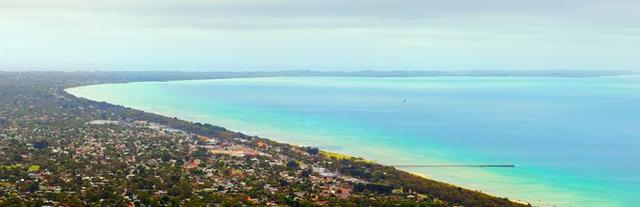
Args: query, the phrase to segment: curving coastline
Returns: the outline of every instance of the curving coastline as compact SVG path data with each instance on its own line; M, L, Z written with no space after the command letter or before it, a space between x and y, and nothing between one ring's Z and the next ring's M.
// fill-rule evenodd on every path
M174 112L172 113L167 111L163 112L159 111L149 111L142 109L144 111L161 114L161 116L170 117L177 117L181 119L193 122L212 123L211 120L209 120L187 116L178 112ZM280 133L276 133L265 136L272 140L278 140L278 142L285 143L289 145L298 146L305 146L304 143L297 142L294 140L281 139L284 137L296 137L295 134ZM256 135L260 135L260 133L253 130L247 129L243 129L224 124L221 125L221 127L229 128L233 131L243 133L249 132L248 134ZM411 172L412 166L404 166L403 169L408 169L410 171L402 170L416 176L419 176L426 179L433 179L433 177L430 177L423 173L415 172ZM348 159L355 157L347 154L356 154L354 153L350 153L344 154L323 149L328 154L336 155L340 155L341 159ZM76 86L68 88L65 88L65 92L78 97L83 98L87 98L80 95L71 91L78 88L90 86L91 85L84 85L82 86ZM528 202L519 199L517 200L511 200L520 204L528 204ZM360 158L356 158L356 160L361 160L365 161L369 163L375 163L380 161L373 161L367 160ZM145 82L143 83L163 83L168 81L154 82ZM447 185L455 186L457 185L447 182ZM180 82L183 80L178 80L176 81L169 81L170 82ZM359 157L366 157L366 155L358 156ZM93 100L96 101L105 101L103 100ZM444 163L447 161L440 161ZM203 81L202 79L197 81ZM217 79L211 79L214 80L219 80Z
M0 192L15 192L0 194L0 206L58 205L73 206L96 205L122 206L131 205L165 205L198 206L215 204L256 206L273 205L316 206L329 205L352 206L390 206L398 204L408 206L524 206L505 199L424 178L386 166L360 160L339 158L319 152L317 148L300 147L234 132L208 124L190 122L108 103L79 98L65 92L65 88L98 83L123 82L121 77L92 76L87 78L86 74L50 73L2 73L0 79L0 144L4 156L0 160Z
M137 108L161 114L168 115L171 117L175 116L185 120L213 123L227 127L235 131L245 132L258 135L264 135L264 130L260 128L244 127L237 127L242 126L232 122L225 122L218 119L209 119L191 111L161 110L135 107ZM305 146L323 146L316 144L305 144L305 140L283 139L287 137L302 137L309 136L309 134L291 134L291 132L277 132L274 127L270 127L266 136L284 143L293 143ZM527 185L535 186L536 192L544 191L558 195L566 194L571 192L564 192L559 189L554 189L538 184L536 180L525 180L517 182L523 182ZM592 206L609 205L613 204L613 200L595 200L595 198L582 201ZM557 205L561 199L550 199L556 202L546 202L542 200L534 199L525 199L523 200L533 201L537 205L545 206L548 205ZM604 77L602 78L596 78L574 79L582 81L596 81L596 83L611 80L616 80L623 77ZM339 149L340 152L361 157L371 158L368 153ZM418 175L433 175L430 173L424 173L416 172L414 168L405 168L403 169ZM169 81L169 85L180 85L189 83L192 81ZM587 196L579 194L567 194L576 198L570 198L571 203L577 201L577 198ZM450 182L452 180L443 179L439 176L435 176L436 179L451 183L459 183L454 180ZM372 158L377 162L383 161L382 164L393 165L398 163L385 163L384 159L376 158ZM481 190L490 194L506 196L499 192ZM472 176L478 176L483 179L490 175L486 174L477 173ZM455 163L455 161L437 161L431 163ZM557 172L539 172L543 175L552 175ZM162 85L168 82L156 82L148 84L155 85ZM473 187L471 189L482 189L487 186L479 186L479 188ZM505 178L494 178L495 181L505 180ZM232 80L226 79L222 82L236 81L237 79ZM326 146L328 150L335 149L331 146ZM248 79L241 82L250 82L254 80ZM196 82L203 83L209 82L204 80ZM517 81L527 80L518 78ZM327 135L319 138L326 139ZM557 79L559 81L563 81L567 79ZM136 105L122 104L128 106L134 106ZM507 196L513 198L518 196ZM461 186L471 186L462 184ZM569 179L568 182L574 182ZM556 79L548 79L556 81Z
M326 154L330 154L334 156L327 156L329 157L333 157L338 159L353 160L361 160L367 163L379 165L375 163L377 161L371 161L360 158L352 157L354 156L329 151L331 150L321 150ZM64 91L69 94L81 98L87 98L80 96L69 91L71 90L84 87L91 86L96 86L94 85L85 85L77 86L65 88ZM402 172L406 172L411 175L421 177L425 179L431 180L432 178L424 174L413 172L409 172L402 170L398 170ZM519 204L525 205L529 205L529 203L525 201L521 200L510 200L513 202ZM188 121L195 122L195 121L204 123L208 123L210 122L202 121L197 119L180 118ZM170 114L158 113L162 116L167 118L172 117L182 117L180 116L173 116L176 114ZM284 141L285 145L300 146L295 144L297 142L288 141ZM169 80L165 81L156 82L156 83L171 82L179 82L184 80ZM445 185L454 187L455 188L460 188L455 185L450 183L446 183ZM268 135L269 139L277 138L280 136L276 135L274 136L269 136ZM236 131L241 133L246 131L244 130L231 130ZM475 191L470 191L468 192L479 193L481 192ZM154 83L147 81L142 81L145 83ZM109 83L103 83L99 85L106 84L111 84ZM125 83L115 83L118 84L127 84ZM340 155L339 158L334 155ZM226 127L223 123L222 127ZM129 83L136 83L134 82L126 82ZM210 79L213 80L219 80L217 79ZM190 81L189 79L185 81ZM94 101L99 101L98 99Z

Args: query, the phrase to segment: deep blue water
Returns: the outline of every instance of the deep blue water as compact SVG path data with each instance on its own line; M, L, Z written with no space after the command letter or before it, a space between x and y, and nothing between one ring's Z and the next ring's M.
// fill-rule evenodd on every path
M352 154L387 164L514 164L517 168L406 168L405 170L500 196L522 200L545 206L621 206L640 205L636 198L640 193L640 98L640 77L621 77L579 78L522 78L460 77L394 78L346 78L342 77L262 78L138 83L98 85L69 89L72 94L190 120L207 122L243 132L259 135L290 143L315 146L328 150Z

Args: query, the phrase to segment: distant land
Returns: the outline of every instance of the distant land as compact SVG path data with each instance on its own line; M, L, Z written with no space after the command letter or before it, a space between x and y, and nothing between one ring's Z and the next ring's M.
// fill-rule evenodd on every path
M156 81L184 80L207 79L234 78L265 77L274 77L281 76L290 77L313 76L376 77L435 77L444 76L497 77L596 77L609 76L632 75L640 74L640 71L622 70L535 70L527 71L505 70L463 70L457 71L421 70L390 70L386 71L374 70L351 71L347 72L341 71L288 70L282 71L254 71L240 72L218 71L209 72L201 71L177 71L173 70L163 71L42 71L22 72L4 71L0 70L0 75L7 75L12 74L17 77L28 76L34 74L49 74L59 76L82 77L89 81L102 82L108 81L113 82Z

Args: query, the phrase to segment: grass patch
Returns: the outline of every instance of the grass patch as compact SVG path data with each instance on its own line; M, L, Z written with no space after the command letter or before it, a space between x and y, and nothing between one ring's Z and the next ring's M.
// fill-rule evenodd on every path
M330 158L343 159L349 159L353 157L348 155L332 152L326 151L322 151L319 153L326 157Z
M3 168L9 170L13 170L19 168L23 167L22 166L22 164L16 164L12 165L0 165L0 168Z
M27 171L32 172L39 171L41 168L41 166L37 165L29 165L29 167L27 168L21 164L15 164L13 165L0 165L0 169L12 170L16 170L16 169L20 170L24 170L26 168Z
M334 152L324 151L320 151L320 154L328 158L343 159L352 159L356 161L369 163L373 163L372 161L366 160L361 158L355 157L348 155Z
M41 167L38 165L31 165L28 169L29 172L32 172L39 171Z

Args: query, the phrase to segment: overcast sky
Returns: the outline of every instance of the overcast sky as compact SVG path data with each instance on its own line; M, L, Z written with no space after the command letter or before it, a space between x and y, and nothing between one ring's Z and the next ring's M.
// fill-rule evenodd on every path
M104 0L0 0L0 70L66 69L73 70L285 70L296 69L329 70L549 70L558 69L613 70L640 70L640 1L636 0L307 0Z

